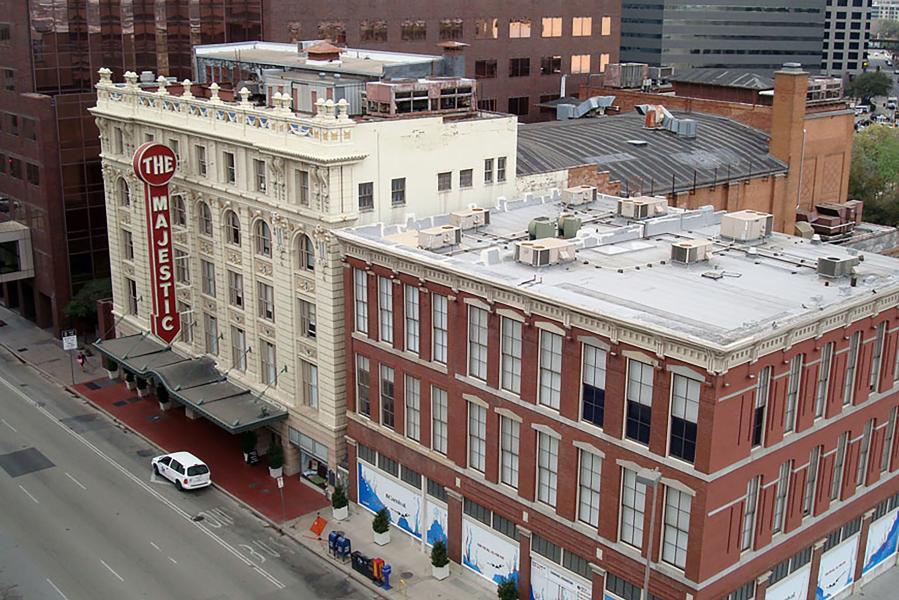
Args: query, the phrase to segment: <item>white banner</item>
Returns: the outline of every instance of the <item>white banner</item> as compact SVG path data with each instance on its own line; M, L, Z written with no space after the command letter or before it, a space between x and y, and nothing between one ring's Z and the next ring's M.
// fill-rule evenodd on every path
M857 533L822 555L819 571L816 594L816 600L828 600L852 584L854 578L859 536Z
M810 565L805 565L793 573L786 577L767 589L766 594L766 600L805 600L807 595L810 575Z
M541 558L537 555L531 554L531 600L590 600L592 596L592 584L557 565Z
M897 550L897 541L899 541L899 510L891 512L872 523L869 529L866 547L865 558L862 574L865 574L896 554Z
M497 584L511 577L517 583L518 577L519 551L518 545L504 536L493 532L463 517L462 532L463 536L462 559L463 564L483 577Z
M377 469L359 460L358 465L358 488L359 504L375 513L384 507L389 509L392 524L417 538L421 539L421 497L419 492L412 490L382 474Z
M426 529L426 543L431 546L438 540L447 541L447 531L448 513L446 508L434 502L428 497L425 519Z

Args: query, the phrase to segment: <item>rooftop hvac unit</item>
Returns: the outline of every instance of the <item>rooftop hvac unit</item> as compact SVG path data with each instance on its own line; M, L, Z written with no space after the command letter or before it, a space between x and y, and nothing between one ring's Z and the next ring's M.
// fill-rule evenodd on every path
M548 217L538 217L530 221L528 228L529 239L533 240L547 238L556 237L557 227L556 221Z
M623 217L627 218L640 220L665 215L667 212L667 200L663 198L644 196L638 197L618 199L618 214Z
M576 257L574 244L569 241L553 238L547 238L538 240L518 242L515 247L515 261L535 267L554 265L563 262L573 261Z
M581 226L582 222L580 218L570 214L563 213L559 216L558 223L558 236L564 239L570 239L575 237Z
M858 256L850 256L840 257L831 256L827 257L818 257L817 270L819 275L830 278L837 278L851 275L853 268L859 264L860 260Z
M442 225L444 226L435 227L419 230L418 235L418 246L423 249L431 250L435 250L460 244L462 231L458 226L450 225Z
M686 240L677 243L673 243L671 247L671 258L672 262L684 264L691 264L703 261L707 261L711 256L712 252L712 242L709 240Z
M459 227L463 231L490 224L490 211L483 208L476 207L467 210L459 211L450 213L450 222L454 225Z
M563 205L570 206L576 206L590 203L596 200L597 194L597 189L592 186L581 185L573 187L566 188L561 191L561 201Z
M742 210L723 215L720 224L720 237L739 241L748 242L762 239L771 234L773 229L773 215L753 210Z

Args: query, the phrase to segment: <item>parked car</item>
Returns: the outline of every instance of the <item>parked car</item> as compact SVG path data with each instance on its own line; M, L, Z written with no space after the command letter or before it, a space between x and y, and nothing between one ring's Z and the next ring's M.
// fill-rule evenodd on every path
M164 455L153 458L151 462L154 473L171 481L179 490L204 488L211 484L211 475L210 470L206 464L191 453L182 451Z

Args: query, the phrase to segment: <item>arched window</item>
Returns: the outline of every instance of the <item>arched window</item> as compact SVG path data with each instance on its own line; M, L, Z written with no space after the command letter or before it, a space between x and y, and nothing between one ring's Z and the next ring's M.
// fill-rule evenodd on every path
M187 216L185 203L183 197L180 195L176 195L172 197L172 221L174 226L185 227L187 226Z
M240 221L238 215L233 211L226 211L225 219L226 239L228 243L238 246L241 246L241 238Z
M310 271L314 271L315 263L315 253L313 243L310 237L304 234L300 234L297 238L297 268Z
M124 178L119 178L117 184L117 190L118 202L120 206L130 206L130 192L128 184Z
M204 202L198 202L198 221L199 231L201 235L212 236L213 234L213 225L211 211L208 205Z
M260 220L255 223L255 250L257 254L267 257L271 257L272 253L272 247L271 232L269 226L265 221Z

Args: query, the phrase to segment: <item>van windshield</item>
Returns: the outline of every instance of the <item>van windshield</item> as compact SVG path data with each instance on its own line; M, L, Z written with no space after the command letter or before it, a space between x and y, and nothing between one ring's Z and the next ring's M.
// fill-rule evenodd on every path
M209 472L208 466L203 465L195 465L197 466L192 466L187 469L187 476L196 476L205 474Z

